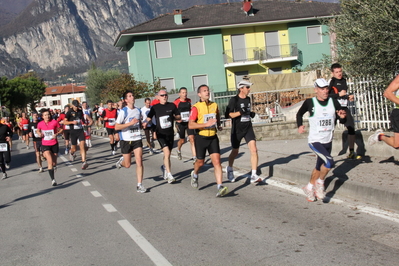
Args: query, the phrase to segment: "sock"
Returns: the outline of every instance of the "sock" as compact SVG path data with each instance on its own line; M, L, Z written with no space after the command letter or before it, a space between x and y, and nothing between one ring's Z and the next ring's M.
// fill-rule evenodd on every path
M307 188L308 190L312 190L313 188L313 184L309 183L308 182Z
M232 167L228 166L227 169L227 171L233 171Z
M252 170L251 176L252 175L256 175L257 170Z
M141 183L137 183L137 186L141 186L143 184Z
M196 180L198 177L198 175L194 173L193 172L193 176Z
M114 144L114 148L117 147L118 141L115 141Z
M114 150L115 144L110 144L112 152Z
M48 169L51 180L54 180L54 169Z
M217 187L218 191L222 186L222 184L218 184Z
M319 184L324 184L324 180L322 180L319 178L315 181Z

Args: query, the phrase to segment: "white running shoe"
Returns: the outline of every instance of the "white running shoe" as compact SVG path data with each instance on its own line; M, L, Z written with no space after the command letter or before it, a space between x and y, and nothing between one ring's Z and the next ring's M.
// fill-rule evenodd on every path
M39 171L37 172L42 173L43 172L43 168L39 168Z
M225 196L228 192L228 188L223 186L221 186L218 190L217 195L216 193L216 197L221 197Z
M7 178L7 174L5 173L3 173L2 180L6 179Z
M316 200L314 191L313 189L311 190L308 189L307 186L304 186L302 189L305 194L307 197L307 201L312 202L314 202Z
M178 160L182 160L182 156L181 151L177 151L177 154Z
M147 191L145 187L141 184L138 186L137 187L137 192L141 193L145 193Z
M117 154L116 153L114 149L111 153L113 155Z
M69 149L66 148L64 153L65 153L66 156L69 152Z
M197 189L198 187L198 175L196 179L194 176L194 169L191 173L191 185L192 187Z
M167 180L169 184L170 184L176 181L175 180L175 179L170 172L169 174L168 172L167 176Z
M83 169L81 170L86 170L88 167L89 166L87 162L85 162L87 161L83 162L81 168Z
M227 177L230 182L235 182L235 179L233 169L229 170L229 168L227 165L226 169Z
M53 179L52 182L52 186L57 186L57 183L55 179Z
M317 181L314 187L314 192L317 199L322 200L325 198L325 193L324 184L319 184Z
M152 148L149 148L149 154L152 155L153 155L154 152L153 152Z
M164 165L162 165L161 168L162 173L162 177L166 180L167 180L167 173Z
M377 131L368 138L368 143L370 146L373 145L379 141L379 135L382 134L383 134L383 130L382 129L378 129Z
M7 163L5 163L5 168L8 169L10 168L10 165Z
M116 166L117 170L118 169L122 168L122 163L124 159L123 155L122 157L119 157L121 158L117 161Z
M251 185L252 184L258 183L262 181L262 178L255 174L256 175L252 175L250 178Z

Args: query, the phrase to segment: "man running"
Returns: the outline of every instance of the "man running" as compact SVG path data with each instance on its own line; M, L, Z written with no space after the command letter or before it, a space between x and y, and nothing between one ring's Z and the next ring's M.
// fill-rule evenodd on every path
M142 122L147 124L146 125L146 128L145 126L144 131L148 148L149 150L149 154L152 155L153 153L153 149L151 137L152 137L152 132L154 131L155 127L150 120L150 122L146 123L146 120L147 116L150 111L151 107L150 105L151 101L150 98L146 98L145 101L145 106L141 108L141 112L143 121Z
M310 99L306 99L301 107L298 111L296 116L298 131L301 134L305 132L305 127L303 124L303 115L307 112L309 112L309 130L308 143L310 147L317 156L316 166L311 175L310 182L303 189L308 201L311 202L315 201L316 199L323 200L325 196L325 192L324 181L330 169L334 167L334 161L331 155L333 134L337 117L338 116L341 124L346 122L346 113L337 100L329 97L328 94L328 82L324 79L317 79L314 84L315 88L316 96Z
M388 145L396 149L399 149L399 94L398 96L399 88L399 74L389 85L384 92L384 97L391 101L396 105L390 114L390 118L391 126L394 132L394 136L385 135L382 129L378 129L374 134L369 137L368 142L369 145L373 145L379 141L383 141Z
M92 112L88 105L86 101L85 101L83 102L82 103L82 110L85 116L85 121L90 121L87 118L88 115L91 119L92 117ZM92 147L91 138L91 126L86 126L85 134L86 136L86 144L88 148Z
M25 141L26 147L26 149L29 149L29 134L28 130L29 126L29 120L25 112L23 112L22 115L20 122L20 127L22 130L22 139L24 143Z
M248 97L252 83L246 80L243 80L238 83L238 94L230 99L229 103L226 110L226 117L232 118L231 139L232 150L229 156L228 165L226 169L228 181L234 182L235 180L233 169L234 161L238 154L241 140L244 138L249 148L251 155L250 159L252 172L251 171L250 182L254 184L262 181L261 177L257 176L258 157L255 134L253 128L251 118L255 117L255 113L251 111L251 99Z
M40 122L38 119L38 114L36 113L32 113L32 122L29 123L29 136L32 138L34 150L35 150L36 161L39 167L38 173L39 171L39 173L43 172L42 161L42 139L37 132L38 124Z
M220 122L220 116L217 104L209 100L210 96L210 91L208 85L200 85L197 90L198 95L201 99L192 107L189 119L189 128L197 130L198 134L195 135L195 146L197 158L196 162L194 164L194 169L191 173L191 186L194 188L198 188L198 174L200 169L204 164L206 153L207 150L213 164L217 187L217 197L222 197L228 193L228 188L222 185L222 168L220 160L220 149L219 140L217 134L217 130L222 130Z
M176 106L172 102L167 102L168 98L167 90L160 90L158 93L160 103L153 106L147 116L147 122L150 122L153 117L157 118L156 119L156 133L157 139L160 145L164 155L163 160L164 163L161 168L163 174L163 178L168 181L169 184L175 182L175 178L171 175L171 163L170 158L174 143L174 134L173 125L175 120L181 120L180 114ZM146 122L142 127L147 127Z
M120 169L122 166L126 168L130 168L131 164L131 154L133 150L135 158L136 163L137 187L137 192L144 193L146 192L146 188L142 185L144 166L143 168L142 153L143 155L141 132L141 124L142 118L140 109L134 107L135 100L132 91L126 91L123 96L124 101L126 102L126 106L122 108L116 120L115 129L120 131L120 137L121 141L120 144L122 156L116 164L117 169Z
M52 186L57 186L57 183L55 179L55 171L57 164L57 160L59 148L57 137L58 135L62 134L62 129L58 122L52 118L49 109L42 110L43 121L39 122L37 126L37 133L38 137L42 138L42 147L43 153L47 160L48 164L48 169L50 177L52 182Z
M103 110L102 114L100 118L103 121L105 121L105 127L110 140L111 152L112 156L116 154L117 144L119 140L119 136L117 132L115 130L115 123L117 116L118 118L117 109L113 107L113 101L108 99L107 104L107 108Z
M82 162L82 168L83 170L87 169L88 165L86 159L85 138L83 128L84 121L85 117L78 101L73 99L72 104L72 108L68 112L64 120L64 125L71 125L70 134L71 147L70 154L70 161L74 161L76 157L77 145L79 139L79 146ZM86 117L89 121L88 125L91 125L93 121L90 117Z
M187 98L187 90L185 87L181 87L179 91L179 98L174 101L174 105L175 104L179 111L181 116L181 120L176 121L176 125L179 135L179 140L177 144L177 155L179 160L182 160L181 148L185 141L185 136L186 130L188 136L191 148L193 161L196 162L196 156L194 142L195 130L188 129L188 124L191 107L191 99Z
M343 109L346 113L346 121L345 126L348 131L348 140L349 154L347 158L352 159L362 159L361 155L356 155L354 151L355 135L354 120L348 108L348 101L354 101L354 95L347 95L348 88L347 83L345 78L343 78L343 72L342 67L339 63L335 63L331 65L331 71L332 77L329 83L329 97L337 99Z
M6 179L7 177L6 169L9 169L11 160L11 156L9 142L12 137L13 133L9 126L0 123L0 167L3 174L1 179Z
M65 105L64 108L64 112L61 113L57 120L57 122L61 125L63 129L63 133L65 144L65 155L67 155L69 153L70 149L70 127L72 126L64 124L65 118L69 110L69 105Z

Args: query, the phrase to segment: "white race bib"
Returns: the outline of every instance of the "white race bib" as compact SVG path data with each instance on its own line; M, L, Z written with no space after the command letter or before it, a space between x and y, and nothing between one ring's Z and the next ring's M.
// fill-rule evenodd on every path
M74 125L74 129L82 129L82 124L80 119L79 119L74 120L78 122L76 123L78 124Z
M23 124L23 130L28 130L28 126L30 125L26 124Z
M161 128L164 129L166 129L172 127L172 123L170 120L169 122L170 116L166 115L167 116L161 116L159 119Z
M342 107L347 107L348 103L348 99L338 99L338 101Z
M216 114L214 113L210 114L205 114L204 117L204 123L208 123L206 122L209 121L211 119L216 119ZM209 127L205 127L209 129L210 128L215 128L216 126L216 122L215 124Z
M32 125L32 131L35 138L39 138L39 135L37 133L37 129L35 129Z
M188 122L189 120L189 113L191 112L187 111L185 112L181 112L181 118L183 122Z
M44 136L44 140L51 140L53 139L54 131L52 130L42 130Z
M116 119L114 118L109 118L108 121L108 125L110 126L114 126L116 121Z
M6 152L7 150L7 143L0 143L0 152Z
M64 127L64 130L70 130L70 125L64 125L65 129Z
M332 131L333 129L333 117L327 116L323 117L318 117L317 120L317 131L319 132Z
M250 115L241 115L241 117L240 121L243 122L247 122L251 121Z

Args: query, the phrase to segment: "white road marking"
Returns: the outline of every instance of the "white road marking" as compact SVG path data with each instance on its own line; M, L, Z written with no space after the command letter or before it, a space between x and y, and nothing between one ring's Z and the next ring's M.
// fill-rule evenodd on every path
M63 160L61 161L67 162L68 160L63 156L58 156Z
M109 212L117 212L116 208L111 204L103 204L103 207Z
M156 248L150 244L133 226L129 221L125 220L119 220L118 222L120 225L126 232L136 243L147 255L154 263L156 265L164 266L171 265L172 265L159 251L155 249Z
M77 172L78 170L75 168L71 168L72 173L73 172Z
M87 187L87 186L91 186L91 184L87 181L83 181L82 184Z
M76 175L77 178L82 178L84 177L80 174Z
M382 218L386 219L393 222L399 223L399 214L394 213L370 207L364 206L356 206L352 208L354 208L358 209L363 212L369 214Z
M91 191L91 194L95 197L102 197L102 195L97 191Z

